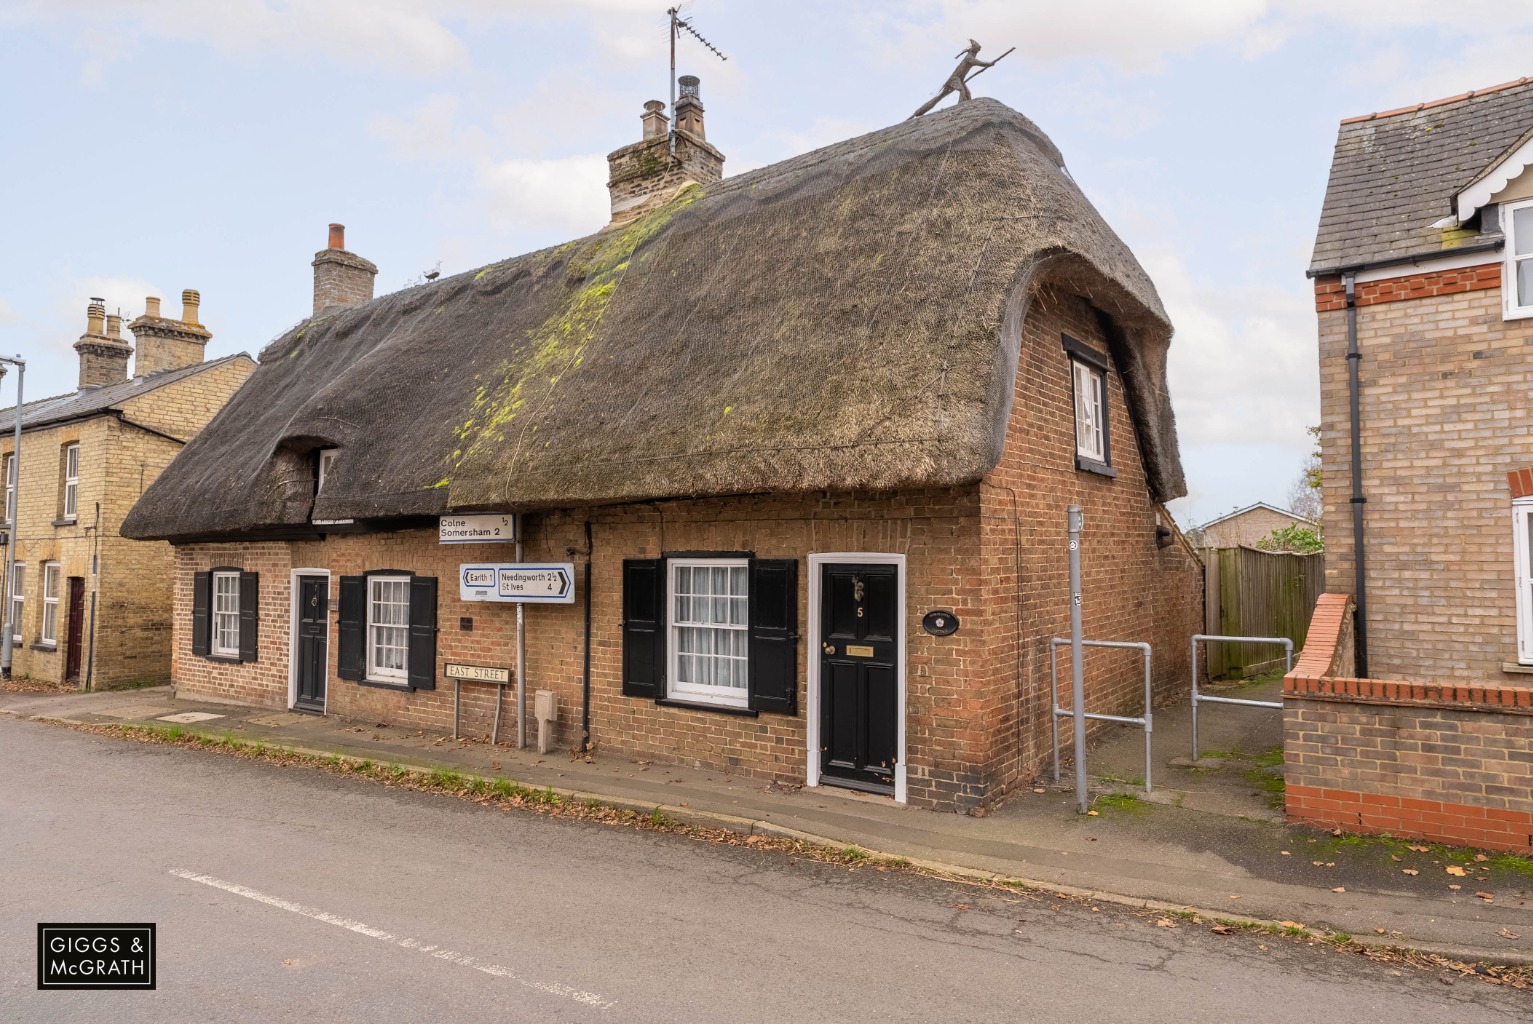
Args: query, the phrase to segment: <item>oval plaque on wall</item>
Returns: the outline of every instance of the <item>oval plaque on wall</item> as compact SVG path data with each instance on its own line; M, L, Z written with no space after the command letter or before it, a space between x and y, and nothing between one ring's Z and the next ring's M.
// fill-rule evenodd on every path
M942 610L934 610L929 612L923 617L922 624L924 630L930 634L938 636L945 636L953 634L958 630L960 623L956 615L950 611Z

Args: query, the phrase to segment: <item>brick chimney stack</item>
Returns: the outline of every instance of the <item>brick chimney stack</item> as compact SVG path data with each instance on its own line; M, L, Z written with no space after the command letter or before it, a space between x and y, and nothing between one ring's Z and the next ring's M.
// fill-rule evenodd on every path
M178 369L203 362L205 345L213 336L199 321L200 293L192 288L182 292L183 318L179 320L163 316L161 312L161 300L155 296L146 297L146 312L128 325L135 336L137 353L134 369L134 377L142 377L155 372Z
M671 157L669 125L662 101L652 100L644 104L642 140L609 153L609 189L612 218L605 230L623 227L671 199L682 188L691 183L706 185L721 180L725 156L705 140L703 110L699 94L699 80L694 76L683 76L677 81L681 91L676 103L675 158Z
M312 264L314 268L314 299L313 312L317 315L327 308L349 306L367 302L373 298L374 282L378 269L375 264L345 249L344 225L333 223L329 225L328 247L315 254Z
M74 345L79 357L79 375L78 388L83 389L101 387L126 381L128 364L134 350L121 336L121 316L106 316L103 299L92 298L87 314L87 330Z

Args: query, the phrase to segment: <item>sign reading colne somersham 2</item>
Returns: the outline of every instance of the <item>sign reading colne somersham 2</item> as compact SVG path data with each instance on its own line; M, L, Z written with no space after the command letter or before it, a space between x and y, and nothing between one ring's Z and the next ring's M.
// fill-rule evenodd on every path
M510 602L515 603L575 603L574 563L532 564L481 564L460 564L460 599L466 601Z
M509 514L443 516L439 518L439 544L488 543L515 542L515 517Z

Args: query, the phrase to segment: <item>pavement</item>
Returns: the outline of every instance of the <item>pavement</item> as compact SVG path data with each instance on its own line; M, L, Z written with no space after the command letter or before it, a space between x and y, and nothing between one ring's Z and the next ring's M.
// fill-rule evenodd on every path
M504 809L340 775L161 744L144 744L0 715L0 1019L4 1021L164 1023L320 1020L341 1024L628 1021L959 1022L1078 1020L1118 1024L1434 1019L1477 1024L1526 1020L1527 994L1448 969L1379 962L1322 943L1249 932L1217 934L1207 925L1115 905L1001 890L886 868L789 856L755 846ZM153 992L37 991L37 922L156 923L157 987Z
M967 872L1000 875L1063 891L1133 904L1192 908L1211 914L1300 923L1369 941L1510 963L1533 963L1533 864L1501 855L1475 861L1471 853L1406 842L1335 835L1283 824L1273 806L1277 781L1272 752L1280 743L1278 711L1206 705L1199 725L1205 757L1190 764L1187 707L1156 711L1150 796L1143 795L1144 747L1137 728L1108 733L1088 753L1095 815L1077 814L1069 764L1060 787L1050 781L1017 794L983 817L901 807L889 800L831 788L784 787L708 769L654 764L597 750L589 760L565 751L545 755L369 722L175 698L164 688L100 693L0 693L0 714L62 723L178 723L189 731L426 768L444 767L646 811L656 807L679 821L749 832L806 837ZM1275 686L1271 681L1238 688L1238 696L1261 697ZM1461 864L1464 877L1446 870Z

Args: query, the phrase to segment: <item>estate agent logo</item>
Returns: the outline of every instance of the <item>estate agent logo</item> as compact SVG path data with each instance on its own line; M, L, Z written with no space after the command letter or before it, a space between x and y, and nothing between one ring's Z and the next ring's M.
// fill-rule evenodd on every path
M155 989L155 924L77 924L39 923L38 928L38 989Z

